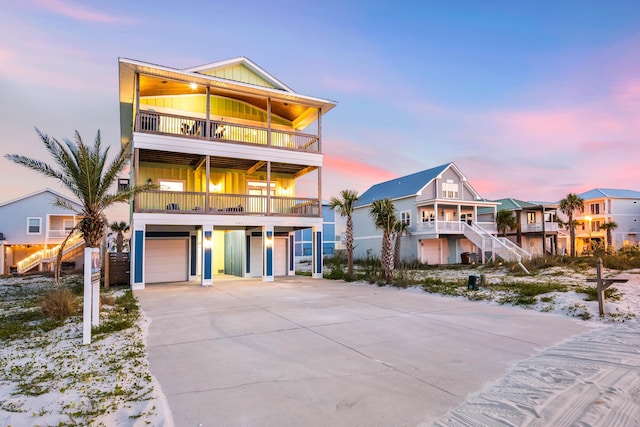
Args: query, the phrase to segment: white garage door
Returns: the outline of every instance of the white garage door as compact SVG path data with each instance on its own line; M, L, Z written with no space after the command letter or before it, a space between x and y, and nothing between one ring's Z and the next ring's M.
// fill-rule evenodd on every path
M187 245L188 241L184 239L175 239L167 240L146 240L145 279L145 283L184 281L188 280L188 258Z
M443 248L441 247L442 243L441 239L431 239L427 240L421 240L421 261L430 265L442 264L443 262L441 258L441 252Z
M263 260L262 251L262 237L251 237L250 260L250 277L262 277L262 258Z

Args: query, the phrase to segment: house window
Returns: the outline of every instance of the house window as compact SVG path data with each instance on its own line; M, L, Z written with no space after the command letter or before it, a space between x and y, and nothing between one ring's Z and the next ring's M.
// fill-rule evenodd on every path
M159 189L163 191L170 191L183 192L184 190L184 181L170 180L160 180L158 181L159 185Z
M403 211L405 212L401 212L401 223L406 225L409 226L411 225L410 216L410 211Z
M68 233L72 230L75 224L73 219L64 219L63 222L64 231Z
M41 234L41 226L42 218L36 217L30 217L28 218L27 219L27 234Z
M601 223L600 221L592 221L592 226L591 224L592 229L592 232L596 232L600 231L600 227Z
M445 182L447 183L442 183L442 197L444 198L457 199L458 197L458 190L459 186L457 183L453 183Z
M590 211L592 215L596 215L600 214L600 204L598 203L594 204L591 204L590 207Z
M433 211L423 210L421 214L422 214L422 222L429 222L434 221L434 213Z
M536 213L534 212L528 212L527 215L527 223L530 224L535 224L536 222Z

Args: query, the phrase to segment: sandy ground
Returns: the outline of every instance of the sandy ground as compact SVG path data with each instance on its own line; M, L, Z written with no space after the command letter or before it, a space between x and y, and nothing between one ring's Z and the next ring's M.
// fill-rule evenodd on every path
M522 361L506 376L469 397L467 401L443 418L431 424L439 426L608 425L640 425L640 333L640 271L629 271L622 273L606 272L606 275L629 279L628 283L615 285L622 295L620 301L607 301L607 316L599 318L597 301L584 301L584 295L571 291L547 295L547 302L527 307L515 306L514 310L531 309L558 315L579 317L593 325L593 331L579 335L558 346L541 351L538 355ZM171 414L160 386L148 371L148 363L145 357L121 358L122 354L144 345L147 323L143 314L136 328L113 334L88 346L81 346L81 324L70 320L64 327L30 338L4 343L0 351L0 426L54 425L84 425L73 417L78 407L87 407L93 404L91 396L101 393L115 394L106 413L98 418L92 425L119 426L174 426ZM501 272L486 272L487 283L496 283L507 280L550 280L585 285L587 276L566 271L550 270L533 278L508 276ZM3 304L7 303L5 290L19 282L24 290L50 279L34 278L30 280L9 278L0 280L0 295ZM45 393L25 392L25 383L34 380L41 381L44 374L52 377ZM478 270L442 270L437 276L444 278L464 278L471 274L480 274ZM118 401L117 387L134 387L137 391L135 400ZM402 292L423 292L412 287ZM497 304L482 299L478 304ZM86 372L80 379L73 372ZM113 366L115 360L119 362L115 372ZM593 277L593 270L586 275Z

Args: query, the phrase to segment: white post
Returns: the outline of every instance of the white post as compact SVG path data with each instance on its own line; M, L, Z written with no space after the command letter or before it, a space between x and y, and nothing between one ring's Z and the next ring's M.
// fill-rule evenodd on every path
M99 325L99 294L100 272L100 248L85 248L84 253L84 288L83 311L83 344L91 344L91 327Z

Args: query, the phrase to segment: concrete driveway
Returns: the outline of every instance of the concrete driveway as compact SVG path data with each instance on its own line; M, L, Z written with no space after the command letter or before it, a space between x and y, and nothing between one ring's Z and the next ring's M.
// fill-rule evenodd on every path
M430 295L419 291L296 277L268 283L257 280L218 281L210 288L188 285L154 285L136 294L146 315L151 321L148 339L149 360L152 373L158 379L167 398L177 426L412 426L437 420L464 401L466 397L506 374L516 362L588 329L578 321L549 314Z

